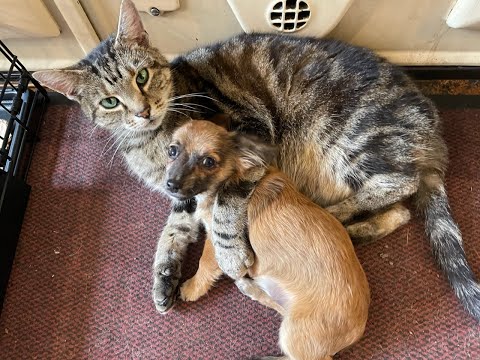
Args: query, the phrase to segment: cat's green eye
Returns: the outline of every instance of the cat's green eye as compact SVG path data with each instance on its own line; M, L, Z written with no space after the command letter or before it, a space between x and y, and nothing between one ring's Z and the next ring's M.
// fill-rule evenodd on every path
M100 103L104 108L108 109L112 109L116 107L120 103L118 99L115 97L110 97L103 99Z
M149 75L148 70L144 68L145 69L140 70L137 75L136 80L137 84L139 85L143 85L148 81Z

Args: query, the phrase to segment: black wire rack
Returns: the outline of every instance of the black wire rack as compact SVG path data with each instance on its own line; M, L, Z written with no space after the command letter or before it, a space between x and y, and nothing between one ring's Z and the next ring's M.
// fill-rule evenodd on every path
M0 53L10 65L8 71L0 72L0 228L0 310L2 306L14 257L23 219L31 188L27 183L27 176L31 164L38 133L48 101L48 95L46 91L31 75L23 65L1 40L0 43Z

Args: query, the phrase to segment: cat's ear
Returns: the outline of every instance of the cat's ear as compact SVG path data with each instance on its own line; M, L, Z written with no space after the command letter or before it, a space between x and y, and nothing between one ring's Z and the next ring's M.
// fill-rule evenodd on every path
M145 30L141 21L140 16L134 4L131 0L123 0L121 4L119 20L115 44L123 42L132 42L147 46L149 43L149 39L148 34Z
M241 167L245 170L252 169L250 168L261 166L263 167L274 163L278 154L278 150L276 146L266 143L257 137L252 135L240 134L239 133L235 135L235 140L237 144L238 152L238 159Z
M84 78L85 74L83 70L46 70L44 71L38 71L33 73L33 77L42 85L60 93L73 100L77 100L80 93L83 88Z

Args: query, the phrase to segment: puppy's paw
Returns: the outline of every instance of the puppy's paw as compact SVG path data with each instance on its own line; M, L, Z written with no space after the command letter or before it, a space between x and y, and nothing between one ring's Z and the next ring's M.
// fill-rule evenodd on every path
M184 282L180 289L180 298L184 301L188 301L192 302L197 300L208 292L209 286L204 284L200 284L195 277L194 277Z

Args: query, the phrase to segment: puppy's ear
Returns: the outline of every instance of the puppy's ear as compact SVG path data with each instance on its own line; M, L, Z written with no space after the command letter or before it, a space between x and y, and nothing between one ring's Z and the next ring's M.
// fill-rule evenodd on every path
M242 134L235 134L235 141L237 145L239 162L242 169L247 170L256 167L265 167L275 162L278 152L277 147L267 143L255 136Z
M208 120L216 124L217 125L222 127L228 131L232 130L231 129L231 124L232 120L230 116L226 114L222 113L217 113L219 114L216 114Z

